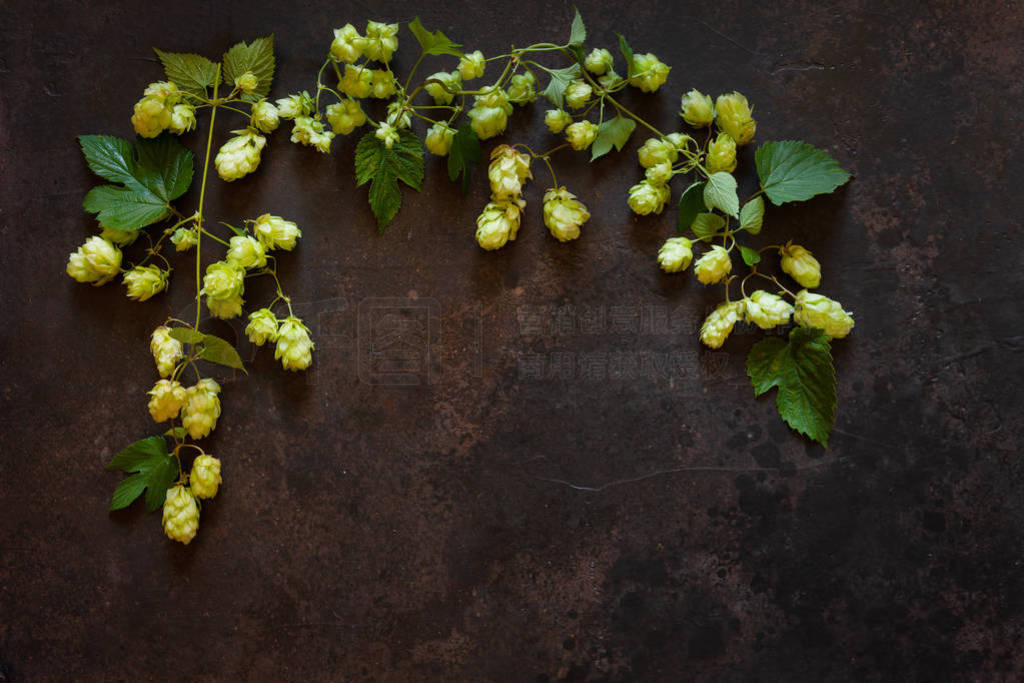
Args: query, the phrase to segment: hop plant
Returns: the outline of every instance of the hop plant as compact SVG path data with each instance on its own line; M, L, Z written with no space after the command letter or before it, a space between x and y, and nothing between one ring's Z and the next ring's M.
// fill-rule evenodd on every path
M287 120L293 119L299 116L304 116L309 115L312 111L312 102L310 102L308 96L305 97L301 94L294 94L284 98L278 99L276 103L279 118ZM348 68L346 66L346 74Z
M127 294L128 298L139 301L147 300L156 294L166 289L168 281L168 272L156 266L136 266L124 274L123 278L128 290Z
M507 126L509 116L512 112L513 106L504 97L504 103L497 106L485 106L479 98L473 108L469 110L468 115L470 119L470 124L473 130L481 140L489 139L503 133Z
M334 133L343 135L347 135L366 123L367 117L358 101L348 98L341 102L330 105L326 108L327 119Z
M588 148L595 141L598 131L598 126L589 121L580 121L568 125L565 129L566 139L574 150L580 151Z
M514 148L507 145L500 145L491 152L491 161L488 171L488 177L490 182L492 197L495 201L518 198L521 194L523 182L533 177L530 168L530 158L528 154L516 152Z
M196 125L195 107L187 103L181 103L173 106L170 122L168 126L168 130L175 135L180 135L184 133L195 129Z
M308 329L299 318L294 315L290 315L280 323L276 342L275 359L281 360L284 369L295 371L304 370L311 365L314 346L310 338Z
M720 171L730 173L735 170L737 164L736 147L736 143L728 133L722 132L709 144L708 157L708 169L711 173Z
M799 325L821 329L831 338L844 338L854 326L854 320L851 314L844 310L839 302L819 294L809 292L804 288L795 296L795 310L793 316L794 321Z
M198 231L193 228L186 228L182 227L175 230L171 237L171 241L175 246L176 251L183 252L195 247L198 242Z
M374 134L384 144L386 148L391 149L395 143L401 138L394 126L386 122L380 122Z
M799 245L788 243L779 249L782 270L803 287L809 289L817 288L820 284L821 278L821 269L820 264L810 251Z
M561 133L568 125L572 123L572 116L563 110L558 109L556 110L547 110L545 114L545 123L549 131L554 134Z
M458 70L463 82L483 76L485 69L485 61L483 53L479 50L469 53L465 53L458 63Z
M630 76L629 83L647 93L655 92L666 81L671 68L662 62L652 53L634 55L633 68Z
M362 56L366 45L366 39L361 36L352 24L347 24L339 29L334 29L334 37L330 49L331 56L337 62L354 63Z
M391 125L400 130L409 128L411 124L411 117L410 110L407 106L400 102L396 101L388 105L387 110L387 122Z
M87 239L85 243L70 255L66 269L67 274L77 281L83 283L91 283L98 286L106 283L119 273L123 253L109 241L100 236L94 236Z
M194 459L189 477L189 485L194 496L201 499L210 499L215 497L222 482L221 471L221 460L204 453Z
M523 106L536 100L537 96L536 88L537 84L536 78L532 72L525 72L527 73L517 74L512 77L507 93L509 101L515 104Z
M436 82L427 82L423 89L432 97L436 105L447 105L451 103L462 84L462 78L459 71L451 72L437 72L428 77L428 81L438 81Z
M728 251L723 246L714 246L697 260L694 271L699 281L705 285L717 283L727 276L731 270L732 264Z
M713 122L715 112L711 97L702 93L698 90L692 89L683 95L681 99L681 115L686 123L695 127L707 127Z
M158 326L151 335L150 349L161 377L171 376L178 362L184 357L182 343L170 336L170 328L166 326Z
M669 141L657 138L649 138L638 150L638 160L641 166L645 168L649 168L656 165L666 163L671 164L675 162L678 156L678 152L673 144Z
M398 49L398 42L397 33L399 28L397 23L390 24L368 20L366 31L364 53L368 59L386 63L391 61L393 54Z
M717 98L715 107L717 116L717 121L719 128L732 137L738 145L744 145L751 141L756 130L756 123L752 117L752 111L746 98L737 91L730 94L721 95Z
M480 247L486 250L495 250L501 248L509 241L515 239L520 225L522 210L525 206L525 200L511 200L493 201L487 204L477 220L476 239Z
M199 522L199 509L194 496L188 488L180 485L176 485L168 489L163 507L162 523L165 534L172 540L188 545L196 535Z
M281 249L287 251L294 249L298 240L301 236L301 232L295 223L270 214L263 214L254 221L253 231L257 238L267 250Z
M667 240L658 251L658 261L662 270L669 273L683 271L688 267L692 259L692 244L690 240L684 237L674 237Z
M252 94L260 84L258 78L252 71L246 71L246 72L236 77L234 81L235 87L241 92L245 94Z
M257 239L250 236L235 235L230 239L228 251L225 258L227 263L239 269L265 268L267 262L265 246Z
M333 132L325 130L322 122L307 116L299 116L294 119L291 142L312 147L323 153L329 153L331 142L334 136Z
M262 345L268 341L272 341L276 342L278 334L278 320L273 312L268 308L262 308L252 312L249 316L249 323L245 329L245 333L250 342L258 346Z
M158 82L150 84L145 90L143 97L134 105L134 111L131 121L137 134L145 138L152 138L157 136L172 125L174 107L180 100L181 96L176 85L171 82Z
M429 130L425 140L426 148L432 153L438 156L446 156L450 151L454 138L455 130L444 123L439 122L433 125Z
M671 195L668 185L652 185L649 181L644 180L630 188L629 192L628 205L633 212L639 215L660 214Z
M182 424L192 439L199 439L209 435L213 430L221 413L221 407L218 395L221 389L218 383L211 378L204 378L192 386L187 388L185 402L181 409L181 416Z
M119 247L123 247L128 246L135 242L140 234L140 230L120 230L103 226L101 229L100 237Z
M745 322L756 324L760 329L770 329L777 326L787 324L795 308L779 296L762 290L757 290L744 300Z
M602 76L612 69L614 62L612 55L609 50L602 48L594 48L587 56L584 61L585 66L588 71L597 76Z
M260 162L261 153L266 144L266 138L253 130L248 129L241 131L235 131L237 135L226 142L220 149L215 159L215 164L219 176L224 180L230 182L238 179L256 170Z
M204 278L201 293L207 295L207 305L212 315L219 318L228 319L241 314L241 307L243 303L242 295L244 290L244 284L245 270L232 263L224 261L208 265Z
M264 133L270 133L277 129L280 123L280 117L278 107L264 99L253 105L251 113L251 123L259 130Z
M733 329L735 323L739 321L743 314L743 302L723 302L705 319L700 331L700 340L707 346L714 349L720 348Z
M585 205L576 199L575 195L567 191L565 187L548 189L543 198L544 205L543 209L544 221L552 235L561 242L571 241L579 237L581 226L590 218L590 214Z
M176 418L185 402L186 398L186 390L177 380L160 379L148 393L150 397L148 404L148 409L154 421L159 423Z
M571 109L582 109L590 99L593 91L591 86L584 81L576 80L570 83L566 89L564 95L565 102Z

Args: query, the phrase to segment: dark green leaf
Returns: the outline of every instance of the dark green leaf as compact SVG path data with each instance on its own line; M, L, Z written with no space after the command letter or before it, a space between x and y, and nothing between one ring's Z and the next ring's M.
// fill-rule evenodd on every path
M816 195L829 193L848 181L850 177L829 154L806 143L798 141L765 142L755 153L755 160L762 188L771 201L777 205L793 201L804 201Z
M205 336L204 334L195 330L185 327L174 327L168 333L170 337L182 343L195 344L202 342Z
M233 346L225 340L213 335L205 334L202 338L202 348L200 352L199 357L204 360L229 367L245 371L244 365L239 355Z
M742 259L747 266L752 266L760 262L761 258L757 251L744 246L740 246L740 250Z
M570 83L581 75L579 63L560 69L544 69L551 75L551 80L549 84L541 94L545 97L560 109L564 107L564 92Z
M194 54L164 52L154 47L155 52L163 65L168 80L175 83L179 89L193 94L206 96L206 89L217 84L219 78L218 65L207 58Z
M167 430L164 434L164 436L180 440L183 440L186 436L188 432L183 426L177 426Z
M479 163L482 159L482 152L479 139L469 123L465 122L454 134L451 148L448 155L447 166L450 180L455 181L462 173L462 193L466 194L469 190L472 169L472 165Z
M358 186L372 181L369 191L369 203L378 223L379 233L393 219L401 205L401 192L398 185L398 179L419 192L421 188L424 172L423 152L419 139L408 129L399 130L400 138L390 149L371 132L366 133L357 144L355 156L355 172Z
M106 185L92 188L83 200L83 207L87 212L97 214L96 218L101 225L118 230L135 230L158 221L168 216L170 212L166 204L151 193L135 191L112 185Z
M244 99L255 101L267 96L270 90L274 74L275 60L273 49L273 35L267 37L259 38L250 43L240 42L229 49L223 56L223 71L224 81L233 88L236 78L248 72L252 72L259 80L253 95L244 95Z
M594 141L591 146L592 152L591 162L607 153L614 147L619 152L628 141L636 126L635 121L619 116L601 123Z
M165 134L153 139L137 138L136 145L138 156L136 174L140 182L156 196L168 203L179 197L186 192L192 181L194 155L174 136Z
M447 54L462 58L463 53L457 49L460 45L451 41L443 32L437 30L432 33L423 27L417 16L408 26L418 41L425 55L440 55Z
M777 386L776 406L781 417L790 427L827 447L831 427L834 421L836 404L836 384L828 337L820 330L796 326L791 332L788 343L775 337L763 340L753 346L747 358L747 370L756 395L760 395Z
M627 77L632 76L634 68L633 65L634 55L633 51L622 34L616 34L618 37L620 50L625 59L627 67Z
M709 242L725 225L725 220L721 215L710 213L700 213L695 218L690 226L692 230L697 238Z
M759 196L748 201L741 209L739 219L739 228L745 230L753 234L758 234L762 228L765 206L762 198Z
M151 512L163 504L167 489L171 486L178 474L177 462L174 456L168 452L165 438L161 436L153 436L136 442L119 452L107 466L107 469L116 469L132 474L118 485L113 495L110 510L116 510L129 506L145 489L147 510Z
M706 181L700 181L692 184L685 190L680 199L678 207L677 225L679 234L691 228L692 223L698 214L702 213L705 209L703 198L703 192Z
M737 192L737 182L733 176L726 172L715 172L710 175L704 188L703 195L705 205L709 210L717 208L729 216L738 217L739 203Z
M585 26L581 16L579 10L574 8L574 16L571 27L570 37L568 42L569 46L581 47L586 39L587 34Z
M100 135L80 135L78 139L89 168L100 177L115 183L125 183L132 182L135 178L135 162L131 143L126 140L112 136Z

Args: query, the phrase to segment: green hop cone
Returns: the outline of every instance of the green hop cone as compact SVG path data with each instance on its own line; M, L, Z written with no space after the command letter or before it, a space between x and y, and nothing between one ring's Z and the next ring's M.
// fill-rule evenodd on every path
M661 163L655 164L647 168L645 172L645 178L650 185L659 186L667 186L673 175L672 167L671 163L666 161Z
M564 100L567 106L573 109L582 109L591 98L593 91L591 86L583 80L573 80L566 88L564 95Z
M692 259L692 244L690 240L684 237L674 237L667 240L658 251L658 262L662 270L668 273L680 272L686 269L689 265Z
M477 220L476 239L480 247L486 250L495 250L501 248L509 241L515 239L520 225L522 210L525 206L525 201L521 199L511 200L494 201L487 204Z
M265 99L253 104L251 114L251 124L262 132L269 133L273 131L279 126L280 122L279 110L275 105Z
M163 325L156 328L151 335L150 349L161 377L167 377L172 374L177 364L184 356L181 342L170 336L170 328Z
M584 61L584 65L589 72L597 76L601 76L607 73L613 66L614 62L613 57L609 50L602 48L594 48L586 57Z
M575 195L567 191L565 187L549 189L545 194L543 200L544 204L543 209L544 222L553 236L562 243L576 239L580 236L580 228L591 216L586 206L577 200Z
M792 318L798 325L821 329L831 338L844 338L854 326L854 320L851 314L843 309L840 303L822 295L809 292L805 289L798 292L795 298L795 310Z
M550 132L554 134L561 133L568 125L572 123L572 116L563 110L559 109L547 110L545 114L545 123Z
M684 151L691 147L695 150L699 147L692 136L675 132L666 135L665 139L674 146L677 151Z
M207 296L207 305L212 315L219 318L228 319L240 315L243 302L244 283L245 273L244 269L230 262L221 261L210 264L203 279L203 286L201 292Z
M587 149L595 140L598 132L598 126L589 121L580 121L568 125L565 129L565 135L567 140L573 149L579 151Z
M99 286L109 281L119 273L122 259L122 252L109 241L100 236L91 236L76 251L70 254L66 270L67 274L77 281L83 283L90 283Z
M331 57L337 62L354 63L362 56L366 45L366 40L358 32L352 24L347 24L339 29L334 29L334 39L331 44L330 49Z
M301 116L309 115L312 110L312 103L309 99L308 94L305 98L302 94L294 94L284 98L278 99L276 103L277 112L280 119L289 120Z
M196 457L193 463L189 478L189 485L194 496L201 499L210 499L216 496L219 486L222 482L221 471L221 460L204 453Z
M291 251L296 245L297 240L301 237L301 232L295 223L270 214L264 214L255 219L253 230L257 238L268 251L276 249Z
M438 156L446 156L450 150L454 140L455 130L442 122L437 122L428 131L425 141L425 145L428 151Z
M100 237L119 247L125 247L130 245L136 241L140 233L140 230L122 230L101 226L101 230Z
M234 83L235 87L241 92L245 94L252 94L260 84L258 78L252 71L248 71L235 78Z
M649 168L655 165L663 163L669 163L670 165L675 162L678 156L678 152L673 144L666 140L658 138L650 138L637 150L638 160L641 166L645 168Z
M298 317L291 315L280 322L276 344L275 359L281 360L284 369L294 371L304 370L312 364L312 351L315 347L310 338L308 329Z
M532 72L526 72L513 76L507 92L509 101L518 105L523 106L536 100L537 96L536 88L537 84L536 78Z
M820 264L810 251L799 245L788 243L779 249L781 257L781 269L804 288L811 289L818 287L821 281L821 269Z
M633 68L629 80L630 84L647 93L655 92L667 79L671 67L663 63L652 53L634 55Z
M485 61L483 53L479 50L473 52L464 54L460 60L457 68L463 82L483 76L485 69Z
M182 424L192 439L196 440L209 435L213 430L221 413L221 407L218 395L221 389L218 383L209 377L186 389L186 398L181 410L181 416Z
M745 97L736 91L730 94L721 95L717 98L715 106L716 110L718 127L733 138L738 145L744 145L751 141L756 130L756 123L752 116L752 111Z
M374 80L374 70L362 66L358 67L346 63L344 74L338 83L338 89L343 93L351 97L360 99L369 97L373 88ZM305 112L306 116L312 111Z
M733 329L735 323L739 321L743 314L743 302L724 302L717 307L706 319L702 325L700 332L700 340L707 346L714 349L720 348Z
M732 264L728 251L723 246L713 246L694 264L694 271L699 281L705 285L717 283L727 276L731 270Z
M423 89L432 97L436 105L449 105L455 97L455 93L461 89L462 81L461 74L457 71L451 72L437 72L429 76L427 80L439 82L427 82Z
M235 132L239 135L228 140L219 150L215 158L215 165L219 175L223 180L230 182L238 179L256 170L259 165L262 151L266 144L266 138L250 129Z
M291 142L313 147L324 154L329 153L332 140L336 136L334 132L325 130L322 122L307 116L299 116L294 119Z
M395 101L388 105L387 110L387 122L399 130L409 128L411 124L411 109L401 102Z
M188 545L197 533L199 521L199 509L194 496L188 488L180 485L176 485L168 489L163 507L162 523L165 534L172 540Z
M499 145L491 152L491 162L488 169L488 175L493 199L497 201L517 198L521 195L523 182L533 177L530 168L530 156L525 153L519 153L512 147L508 145Z
M628 205L633 212L639 215L660 214L671 196L671 191L667 185L653 185L645 179L629 189Z
M614 69L609 69L608 72L597 78L600 87L606 90L611 90L617 87L625 80L615 72Z
M389 71L385 70L372 70L370 73L371 78L370 83L370 97L378 99L386 99L392 97L397 91L398 85L393 74Z
M264 268L267 262L265 247L261 242L250 236L235 235L230 239L228 251L225 258L227 263L241 269Z
M708 169L711 173L723 171L722 172L732 173L735 169L737 164L736 143L728 133L722 132L709 145L707 161Z
M504 132L508 122L508 118L514 107L509 103L507 93L494 85L483 89L475 99L474 107L467 113L470 119L471 126L481 140L488 139Z
M175 246L176 251L182 252L190 249L198 244L198 231L193 228L180 227L171 235L171 241Z
M245 329L245 333L250 342L258 346L261 346L268 341L276 342L278 334L278 320L273 312L267 308L262 308L252 312L249 316L249 322Z
M194 130L196 126L195 107L186 103L182 103L174 106L172 110L171 119L167 130L176 135L181 135L189 131Z
M707 127L714 121L715 110L710 96L702 93L698 90L693 89L681 96L681 115L686 123L695 127Z
M788 323L794 310L793 306L779 296L762 290L757 290L744 300L745 308L745 322L756 324L760 328L765 330Z
M398 49L398 42L397 33L400 26L396 23L390 24L373 21L368 21L365 34L365 41L364 54L369 59L387 63L392 59L393 53Z
M154 421L160 423L177 417L186 400L186 390L177 380L160 379L148 393L150 397L148 404L148 409Z
M181 100L181 95L176 85L170 82L156 82L149 85L144 92L143 98L135 104L131 121L135 130L141 137L152 138L171 127L174 113L174 106Z
M397 129L387 122L380 122L377 127L374 134L376 138L380 140L388 149L392 148L395 142L399 140L400 136Z
M136 266L124 274L123 280L127 287L127 295L130 300L144 301L167 288L168 280L168 272L156 266Z
M334 133L343 135L347 135L366 123L367 118L359 102L350 98L341 102L330 105L326 108L326 117Z

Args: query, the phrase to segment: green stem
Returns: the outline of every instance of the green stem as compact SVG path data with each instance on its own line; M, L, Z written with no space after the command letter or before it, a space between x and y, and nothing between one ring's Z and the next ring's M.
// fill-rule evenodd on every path
M198 329L201 315L201 294L202 288L201 265L201 247L202 237L203 211L204 199L212 146L212 141L217 105L213 104L211 110L211 115L206 148L198 209L196 213L196 224L200 229L197 234L196 255L196 316L195 329ZM216 82L214 86L214 101L216 101L220 78L220 66L218 63Z

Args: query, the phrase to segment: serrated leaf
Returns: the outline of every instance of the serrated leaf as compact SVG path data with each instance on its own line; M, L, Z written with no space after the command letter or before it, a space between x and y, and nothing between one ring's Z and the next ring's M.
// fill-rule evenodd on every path
M369 191L369 203L378 223L379 233L390 222L400 209L402 199L398 179L419 192L421 188L424 172L423 153L419 138L406 128L399 132L400 138L389 148L371 132L366 133L357 144L355 156L355 175L359 186L372 181Z
M223 74L225 83L233 88L236 78L250 71L257 77L258 83L252 95L244 95L243 99L256 101L268 95L272 84L275 66L275 59L273 49L273 35L266 37L258 38L249 43L241 42L231 47L223 56Z
M794 201L803 201L819 194L829 193L848 181L851 176L843 170L835 159L825 152L802 141L765 142L755 153L755 161L762 188L771 201L776 205Z
M177 426L167 430L164 434L164 436L180 440L184 439L188 433L184 427L180 426Z
M551 75L551 80L546 88L541 94L545 97L561 110L564 106L564 93L569 84L581 75L579 63L560 69L544 69Z
M705 210L703 195L705 181L700 181L692 184L684 191L680 199L678 207L677 225L679 233L689 230L695 218Z
M760 254L755 250L744 246L740 246L741 258L747 266L752 266L760 262L761 260Z
M738 217L739 203L737 192L737 182L733 176L726 172L717 172L710 175L704 188L703 195L704 202L708 210L716 208L729 216Z
M726 225L725 220L721 215L710 213L700 213L694 219L690 227L697 238L708 242Z
M580 13L578 9L574 8L574 16L571 27L570 36L568 43L569 46L581 47L586 39L587 34L585 26Z
M461 45L451 41L444 33L439 30L431 32L424 28L417 16L408 24L409 30L413 33L420 45L424 55L451 55L462 58L463 53L457 49Z
M739 228L747 231L752 234L757 234L762 230L763 217L765 209L763 200L759 195L745 203L740 211L739 220Z
M591 146L592 152L591 162L609 152L614 147L618 152L627 143L636 126L635 121L621 116L617 116L601 123L594 141Z
M168 333L170 337L182 343L195 344L202 342L205 336L204 333L185 327L173 327Z
M623 55L624 56L627 68L627 77L631 77L633 74L633 70L634 52L622 34L617 33L620 50Z
M109 136L80 136L79 141L90 169L106 179L123 184L123 186L107 185L94 188L86 195L82 205L86 211L97 214L98 221L104 226L121 230L136 230L163 219L170 214L169 203L186 192L193 178L193 154L172 135L164 135L154 139L137 138L134 151L128 141Z
M241 370L245 372L244 364L236 350L229 342L214 335L206 334L202 337L202 348L198 356L203 360Z
M107 465L107 469L116 469L132 474L118 485L113 495L110 510L116 510L129 506L145 489L147 510L151 512L163 504L167 490L173 483L178 473L177 460L168 451L164 436L152 436L132 444L115 455L111 462Z
M185 53L170 53L154 48L155 52L163 65L168 80L174 82L181 90L194 94L203 96L207 94L206 89L212 87L218 83L219 77L218 65L205 57L195 54Z
M469 188L472 170L472 165L479 163L483 159L479 138L469 123L465 122L454 134L447 160L447 167L450 180L455 181L461 173L462 177L461 185L463 194L467 193Z
M827 447L831 427L834 421L836 404L836 384L828 337L820 330L796 326L791 332L788 343L776 338L764 339L753 346L747 358L747 371L756 395L760 395L778 386L776 405L780 416L790 427Z

